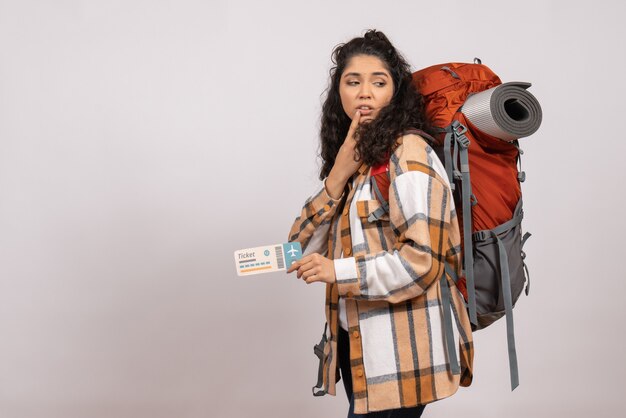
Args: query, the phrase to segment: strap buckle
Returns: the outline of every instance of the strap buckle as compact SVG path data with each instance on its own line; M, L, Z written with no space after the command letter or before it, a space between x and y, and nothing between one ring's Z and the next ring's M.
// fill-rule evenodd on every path
M476 241L483 241L487 239L488 238L487 235L486 231L482 230L480 231L476 231L473 235L473 240Z
M468 148L470 144L470 141L468 137L464 135L468 130L466 126L462 124L457 120L454 120L452 123L450 128L452 133L455 137L457 143L463 148Z
M466 149L469 147L470 143L470 141L468 137L464 135L461 135L456 137L456 140L462 148Z
M460 136L467 132L467 127L459 122L458 120L454 120L451 126L452 132L458 136Z

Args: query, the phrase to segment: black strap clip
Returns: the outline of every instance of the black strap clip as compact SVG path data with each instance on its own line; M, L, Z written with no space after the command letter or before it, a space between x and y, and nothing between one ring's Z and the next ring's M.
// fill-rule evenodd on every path
M319 359L318 377L317 384L312 388L313 396L323 396L328 393L322 389L323 383L323 377L324 349L326 344L328 340L326 334L327 326L327 322L325 325L323 334L319 344L314 345L314 353ZM316 392L316 389L321 389L320 390Z

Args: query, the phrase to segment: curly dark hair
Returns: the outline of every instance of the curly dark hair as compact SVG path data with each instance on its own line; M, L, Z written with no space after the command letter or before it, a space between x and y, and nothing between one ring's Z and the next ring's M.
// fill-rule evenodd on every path
M342 106L339 90L341 76L352 57L358 55L371 55L380 59L392 76L394 87L393 95L389 104L381 109L377 117L369 123L359 125L356 131L358 156L365 163L369 165L381 164L391 153L399 136L408 128L415 128L430 132L423 110L423 99L413 84L410 66L382 32L371 29L366 32L363 37L357 37L344 44L340 44L334 48L331 58L334 65L330 70L330 86L326 89L327 95L322 107L320 137L320 154L323 164L320 171L320 179L327 177L333 167L337 154L347 135L351 121Z

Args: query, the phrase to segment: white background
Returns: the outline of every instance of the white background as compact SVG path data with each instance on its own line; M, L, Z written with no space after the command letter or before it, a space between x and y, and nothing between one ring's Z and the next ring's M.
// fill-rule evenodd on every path
M532 283L529 297L522 296L515 311L521 386L510 393L504 321L476 334L475 381L451 398L427 406L425 417L554 417L616 417L624 407L624 278L624 132L625 5L618 1L309 1L41 1L0 1L0 418L168 417L341 417L347 414L347 402L340 382L337 397L313 398L310 390L317 377L317 360L312 349L322 333L324 285L304 283L282 272L237 278L232 255L235 249L283 242L305 199L317 188L319 116L333 47L371 28L383 30L416 70L430 65L479 57L506 81L529 81L545 115L540 131L522 141L527 179L523 186L525 209L524 229L534 233L526 245Z

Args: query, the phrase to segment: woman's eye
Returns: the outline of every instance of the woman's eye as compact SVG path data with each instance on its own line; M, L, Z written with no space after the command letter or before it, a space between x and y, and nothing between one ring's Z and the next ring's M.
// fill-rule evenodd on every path
M378 87L384 87L386 84L386 82L382 82L382 81L380 82L375 82L371 83ZM347 81L346 84L350 86L355 86L359 84L359 81L354 81Z

